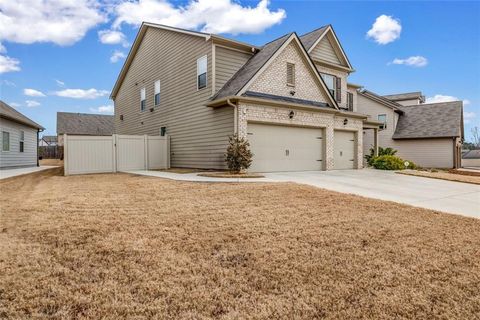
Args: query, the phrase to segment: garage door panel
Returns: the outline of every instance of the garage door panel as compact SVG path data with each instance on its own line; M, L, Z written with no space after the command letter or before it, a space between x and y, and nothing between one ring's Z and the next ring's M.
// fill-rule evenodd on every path
M354 169L355 160L355 133L347 131L341 131L335 130L334 135L334 169Z
M251 149L254 154L253 161L250 171L259 172L294 171L322 170L323 148L322 129L271 125L265 124L254 124L248 123L248 137L251 147Z

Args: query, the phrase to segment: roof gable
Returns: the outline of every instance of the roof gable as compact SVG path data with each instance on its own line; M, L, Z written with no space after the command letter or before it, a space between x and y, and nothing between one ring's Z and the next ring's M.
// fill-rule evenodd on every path
M335 33L331 25L315 30L300 37L312 59L319 62L341 66L353 71L354 70Z
M377 102L389 108L394 110L396 112L402 114L403 110L401 109L402 105L383 97L365 89L364 90L358 91L358 94L362 96Z
M310 59L303 48L301 43L297 41L295 36L293 35L270 61L252 79L239 93L243 94L248 91L273 95L327 103L331 106L335 106L331 101L331 96L327 89L322 87L322 83L317 70L309 65ZM287 85L287 63L292 63L295 67L295 86L291 86ZM292 95L292 91L296 92Z

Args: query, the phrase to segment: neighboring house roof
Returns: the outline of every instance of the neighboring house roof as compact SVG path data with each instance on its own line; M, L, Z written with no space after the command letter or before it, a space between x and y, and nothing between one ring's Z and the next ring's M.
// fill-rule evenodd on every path
M463 153L462 158L463 159L480 159L480 150L470 150Z
M42 140L43 140L48 143L57 142L57 136L48 136L44 135L42 138Z
M112 135L114 132L114 116L108 115L77 113L57 112L57 134L87 135Z
M407 139L430 138L437 138L460 137L463 139L463 105L462 101L449 102L430 104L423 104L411 106L405 106L401 107L404 113L399 119L392 139Z
M43 130L45 129L40 125L22 114L4 102L0 100L0 117L3 118L17 122L36 129Z
M382 104L392 109L396 112L400 114L404 111L400 108L403 106L399 104L374 93L365 89L364 90L358 91L358 94Z
M412 92L408 93L404 93L387 95L383 95L383 97L393 101L401 101L406 100L419 99L423 102L425 102L425 98L422 94L422 92Z

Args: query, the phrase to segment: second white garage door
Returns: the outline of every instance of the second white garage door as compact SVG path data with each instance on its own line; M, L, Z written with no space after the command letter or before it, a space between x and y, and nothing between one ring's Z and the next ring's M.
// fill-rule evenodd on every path
M354 164L355 136L354 132L342 131L335 130L334 135L334 169L354 169Z
M248 123L248 139L250 143L253 154L253 162L250 171L255 172L301 171L322 170L323 156L323 129L257 124Z

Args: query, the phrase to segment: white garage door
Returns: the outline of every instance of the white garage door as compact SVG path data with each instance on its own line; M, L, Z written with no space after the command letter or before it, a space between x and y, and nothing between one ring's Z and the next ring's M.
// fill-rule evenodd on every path
M257 172L298 171L322 170L323 150L323 146L322 129L271 125L261 124L254 124L248 123L248 139L250 143L253 154L253 162L250 171Z
M355 136L354 132L343 131L339 131L335 130L334 135L334 169L353 169L355 161L354 162L355 146Z

